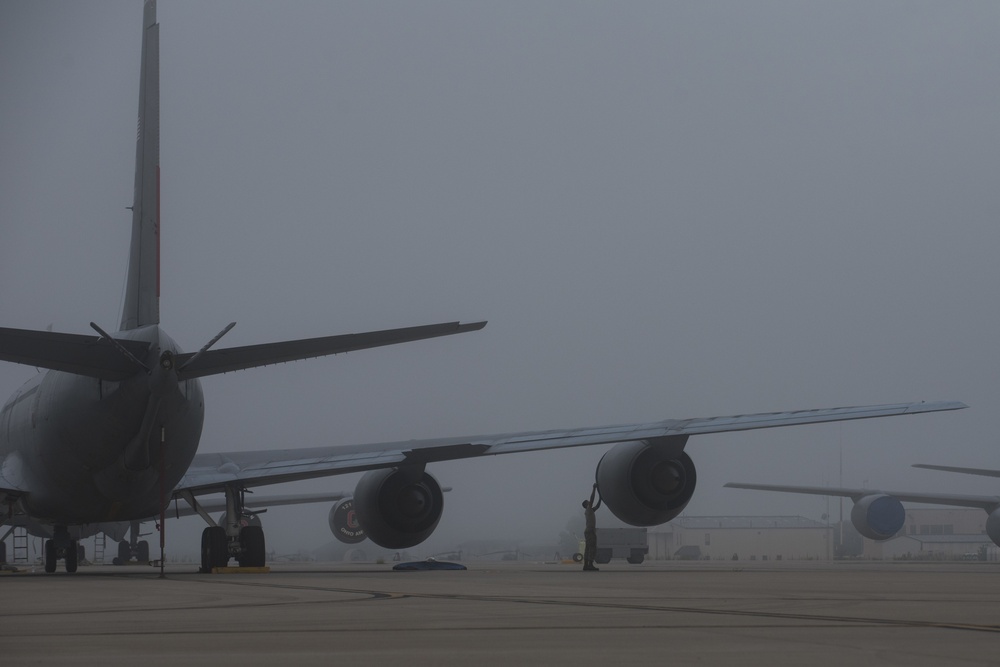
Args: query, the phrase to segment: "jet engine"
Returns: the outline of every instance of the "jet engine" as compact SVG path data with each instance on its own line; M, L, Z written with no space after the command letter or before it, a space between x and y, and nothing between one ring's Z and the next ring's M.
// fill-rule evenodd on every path
M328 516L328 524L335 537L340 541L347 544L356 544L362 542L367 536L357 517L353 498L346 498L337 502L331 509Z
M996 545L1000 546L1000 506L991 512L988 517L986 523L986 533Z
M874 540L886 540L894 536L903 526L905 519L905 512L900 501L895 497L884 494L872 494L861 498L855 502L851 512L851 522L860 534Z
M693 462L683 450L685 438L665 438L658 442L636 441L620 443L607 452L598 463L596 476L601 498L615 516L625 523L635 526L652 526L664 523L679 515L693 495L696 483L696 474Z
M354 493L354 507L359 522L368 538L381 547L394 550L410 548L422 542L430 536L439 522L443 509L443 493L437 481L420 466L369 471L359 481Z

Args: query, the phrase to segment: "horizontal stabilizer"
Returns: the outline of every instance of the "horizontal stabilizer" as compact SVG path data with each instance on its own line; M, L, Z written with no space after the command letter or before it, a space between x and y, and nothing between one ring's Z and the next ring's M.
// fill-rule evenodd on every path
M457 322L402 328L355 334L349 334L205 351L199 353L179 354L176 358L179 379L184 380L251 368L371 348L480 330L487 324L483 322L465 324Z
M0 360L97 378L109 381L121 381L134 374L137 368L113 345L96 336L4 328L0 328ZM142 358L146 356L149 346L146 342L116 339L116 343L129 352L133 357Z

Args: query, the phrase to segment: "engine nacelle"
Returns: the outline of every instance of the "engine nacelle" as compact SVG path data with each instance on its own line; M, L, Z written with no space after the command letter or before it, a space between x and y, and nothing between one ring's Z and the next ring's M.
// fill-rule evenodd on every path
M986 532L995 545L1000 546L1000 507L992 511L989 515L986 522Z
M402 467L398 468L371 471L365 474L357 485L354 496L354 507L359 522L368 538L381 547L394 550L410 548L422 542L430 536L439 522L443 509L443 496L441 488L435 479L420 467Z
M905 511L900 501L893 496L882 494L871 494L856 501L851 512L851 521L858 532L865 537L878 541L890 539L902 528L905 521Z
M340 541L347 544L356 544L362 542L367 536L357 516L353 498L346 498L337 502L331 509L328 516L328 524L334 536Z
M677 516L691 500L696 484L696 474L693 462L683 450L683 439L679 446L664 443L653 444L643 441L620 443L607 452L598 464L596 475L601 498L615 516L625 523L635 526L655 526L666 522Z

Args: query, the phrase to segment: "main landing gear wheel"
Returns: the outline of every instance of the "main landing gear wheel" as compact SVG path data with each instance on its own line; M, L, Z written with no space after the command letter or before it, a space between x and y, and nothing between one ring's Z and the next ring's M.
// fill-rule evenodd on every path
M248 526L241 528L239 537L241 549L241 554L238 559L238 561L241 567L263 567L265 564L265 540L263 530L261 526Z
M201 548L201 572L210 573L214 567L225 567L228 563L229 558L227 537L224 528L220 526L210 526L203 529Z
M72 540L66 549L65 554L65 564L66 572L73 573L77 571L78 563L78 545L76 540Z
M137 560L141 563L148 563L150 560L150 549L148 541L138 541L137 550Z
M115 565L126 565L131 559L131 548L129 543L127 540L123 540L118 543L118 553Z
M57 558L56 545L52 539L47 539L44 547L45 555L44 569L48 573L54 573L56 569Z

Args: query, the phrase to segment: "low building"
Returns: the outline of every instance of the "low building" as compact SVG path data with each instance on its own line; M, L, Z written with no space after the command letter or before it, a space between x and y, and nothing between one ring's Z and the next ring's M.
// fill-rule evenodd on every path
M768 516L750 517L716 516L712 517L680 517L662 526L648 531L649 552L647 558L654 560L681 559L733 560L777 560L830 559L832 555L833 528L827 524L799 516Z
M900 535L884 542L874 543L872 551L879 553L869 557L890 560L996 560L996 550L988 535Z
M915 508L907 507L903 529L892 539L882 542L865 539L863 556L872 559L969 559L973 557L995 559L997 550L986 533L986 513L980 509L960 508Z

